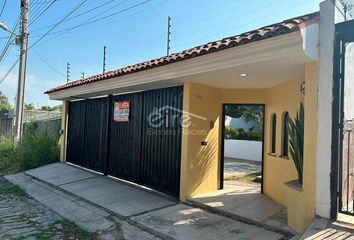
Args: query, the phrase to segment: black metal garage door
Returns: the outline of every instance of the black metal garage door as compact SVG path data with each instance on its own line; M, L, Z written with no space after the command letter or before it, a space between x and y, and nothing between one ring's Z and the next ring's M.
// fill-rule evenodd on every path
M67 151L67 161L99 172L104 172L104 167L106 155L106 134L105 130L107 126L107 114L108 98L100 98L96 99L92 99L81 101L71 102L69 106L68 144Z
M148 186L175 196L179 194L181 147L181 139L182 129L180 125L182 113L183 86L161 89L102 98L71 102L69 106L67 161L85 167L117 177ZM115 103L129 101L129 122L117 122L113 121Z

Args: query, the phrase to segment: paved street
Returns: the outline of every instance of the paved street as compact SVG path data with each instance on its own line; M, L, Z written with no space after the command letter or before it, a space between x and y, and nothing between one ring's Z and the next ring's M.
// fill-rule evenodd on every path
M94 228L101 228L100 232L106 232L109 236L113 231L114 223L118 223L121 232L125 239L177 239L190 240L201 239L205 240L224 239L287 239L279 233L271 231L255 225L243 223L233 219L208 212L202 209L183 204L163 195L158 195L147 189L142 190L110 178L92 173L61 163L57 163L24 173L7 176L10 181L20 186L35 199L74 222L79 226L91 231L98 231ZM92 224L95 219L99 219L100 224L96 223Z
M231 176L248 174L257 172L261 172L262 167L260 162L251 161L234 159L232 158L224 158L224 175L227 176Z
M90 234L71 223L60 216L53 211L26 195L22 190L5 180L4 178L0 177L0 224L0 239L66 239L89 238Z

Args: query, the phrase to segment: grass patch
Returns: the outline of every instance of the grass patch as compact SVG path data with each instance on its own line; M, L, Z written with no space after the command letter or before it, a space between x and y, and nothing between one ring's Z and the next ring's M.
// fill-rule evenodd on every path
M15 150L14 148L13 141L9 139L0 139L0 174L8 174L26 170L39 167L45 165L59 161L60 152L59 141L59 136L50 135L42 131L37 131L36 125L34 123L33 126L29 126L23 136L20 145Z
M2 177L0 177L0 196L9 195L24 196L26 195L25 191L20 188L17 186L11 183Z
M238 181L247 183L256 184L254 183L258 184L260 183L258 179L256 177L261 175L261 172L254 172L256 173L252 173L243 175L238 175L228 176L223 179L226 181Z
M94 239L94 234L89 233L89 232L84 229L79 227L70 221L68 220L61 220L51 224L50 228L54 230L56 230L56 225L60 224L62 227L62 229L58 231L62 232L61 233L61 237L64 239L67 239L71 237L75 237L75 239L84 240L89 240ZM46 238L42 238L44 239L48 239L48 237Z

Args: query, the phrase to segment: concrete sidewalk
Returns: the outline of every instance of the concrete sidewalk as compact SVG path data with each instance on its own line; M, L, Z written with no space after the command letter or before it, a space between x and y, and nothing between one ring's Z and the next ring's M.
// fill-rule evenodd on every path
M18 185L34 198L49 207L54 207L56 212L66 211L70 216L69 208L60 205L57 197L51 197L51 191L64 197L70 198L70 204L77 204L85 208L79 208L75 211L90 213L87 209L92 207L93 211L88 215L91 220L87 221L87 225L95 225L97 221L107 220L105 228L109 227L113 224L109 220L113 217L119 218L123 224L128 224L136 229L130 232L131 236L136 235L136 239L151 239L155 238L170 239L201 239L205 240L220 239L287 239L282 234L244 223L197 208L186 205L165 197L147 189L143 190L108 177L100 175L62 163L57 163L15 175L7 176L8 180ZM141 231L152 236L149 237L138 237ZM40 188L47 188L45 194L38 194ZM76 222L81 220L71 217L72 221Z

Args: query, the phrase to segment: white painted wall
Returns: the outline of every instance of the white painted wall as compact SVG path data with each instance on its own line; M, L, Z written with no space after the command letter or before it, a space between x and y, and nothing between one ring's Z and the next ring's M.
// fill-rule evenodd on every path
M224 157L236 158L237 159L245 160L262 161L262 141L258 141L236 140L229 140L225 139L224 142Z
M345 70L344 75L345 73L344 94L344 118L348 120L354 119L354 66L354 42L350 42L346 47L345 62Z
M337 22L343 21L343 17L335 6L335 1L331 0L326 0L320 4L319 46L319 61L318 106L318 119L317 142L316 176L316 214L323 217L328 218L330 217L330 177L331 165L332 117L332 105L333 97L332 93L333 83L333 49L335 26L333 25Z
M229 116L225 116L225 126L228 126L233 128L234 129L242 128L243 129L246 131L249 131L249 129L257 126L257 124L253 121L246 122L241 118L233 118Z

